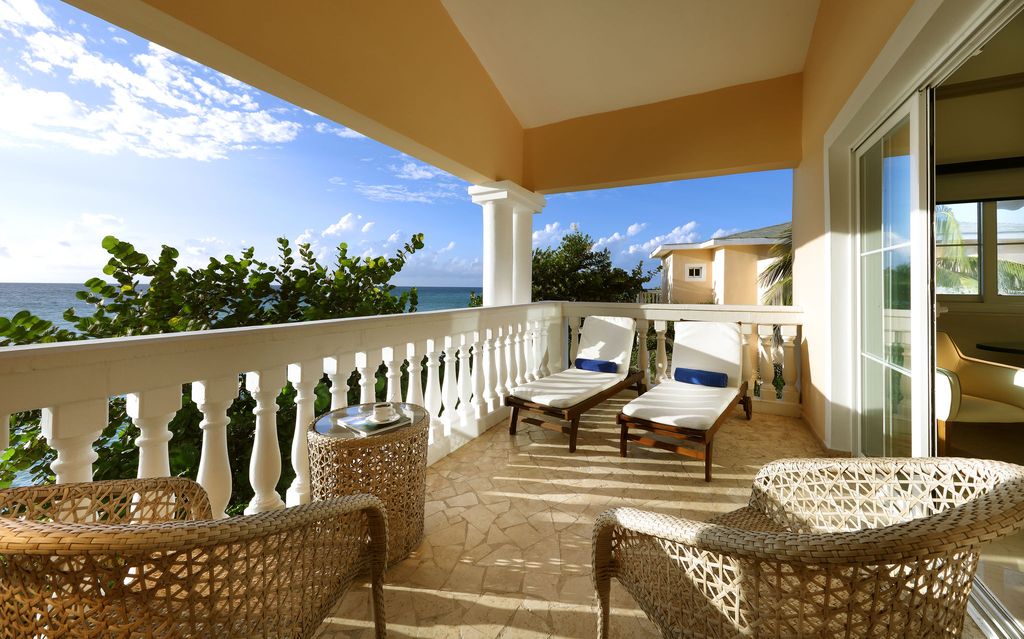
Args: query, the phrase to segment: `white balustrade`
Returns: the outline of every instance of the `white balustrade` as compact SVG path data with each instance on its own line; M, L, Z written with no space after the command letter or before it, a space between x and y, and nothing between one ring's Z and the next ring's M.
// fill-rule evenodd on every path
M349 379L355 366L355 353L347 353L343 352L323 359L324 371L327 375L331 385L330 389L331 399L331 410L336 410L348 406Z
M109 397L127 396L128 413L142 433L138 437L140 477L167 475L174 445L168 426L181 403L181 385L191 383L191 397L201 413L202 450L196 479L208 493L215 517L223 517L232 497L232 473L227 436L230 408L237 397L240 372L256 402L255 441L247 469L254 496L246 512L261 512L285 505L276 488L286 452L297 477L286 492L288 505L305 502L310 492L305 428L313 417L316 387L325 372L330 382L332 410L349 404L349 381L356 371L361 402L375 402L378 369L385 362L388 400L399 401L404 383L406 402L424 405L432 418L428 462L434 462L508 416L502 400L516 384L561 370L577 356L581 319L596 314L638 319L640 367L652 384L667 374L665 334L669 322L684 320L739 321L747 328L781 326L782 346L776 354L756 331L747 338L749 375L767 377L763 397L755 400L755 414L759 411L799 414L799 310L787 307L750 307L541 302L534 304L327 321L252 328L6 348L0 350L0 417L42 408L41 432L57 455L51 467L59 482L90 481L99 437L108 423ZM278 442L277 404L287 379L295 386L296 417L290 451L283 452ZM652 380L645 337L652 323L660 340ZM782 365L783 398L775 401L771 383L776 363ZM0 452L9 446L9 420L0 425Z
M286 372L282 367L268 370L247 372L245 375L246 387L255 399L256 405L253 412L256 418L253 451L250 460L249 478L254 494L245 510L245 514L253 514L282 508L286 505L276 490L276 486L280 478L282 461L277 431L277 398L286 382Z
M667 322L663 321L654 321L656 337L655 384L659 384L667 378L668 359L666 349L666 338Z
M396 358L396 350L392 347L385 347L383 350L383 358L386 369L386 391L385 400L388 402L401 402L401 366L404 359Z
M478 421L486 415L487 408L484 396L485 380L485 358L483 354L482 347L485 337L485 331L473 331L472 336L471 352L472 358L471 366L472 398L472 417L474 421Z
M199 428L203 431L202 451L196 480L206 491L211 505L214 517L221 518L225 516L225 510L230 500L232 485L232 476L227 442L228 410L238 395L239 381L237 375L193 382L192 387L192 398L203 415Z
M287 371L287 379L295 388L296 419L291 450L291 462L295 477L286 492L286 502L289 507L309 503L311 491L308 445L306 432L315 415L315 388L323 374L323 361L315 359L289 365Z
M168 426L181 406L181 385L128 394L126 398L126 412L140 431L140 435L136 440L136 445L139 449L138 478L165 477L170 476L170 468L168 443L173 438Z
M458 402L457 369L457 347L453 336L445 336L444 341L444 347L443 378L441 396L443 409L442 418L445 436L450 436L453 428L458 422L457 406Z
M649 388L651 385L651 381L649 355L647 344L647 338L650 324L648 320L640 319L637 323L638 360L637 365L643 376L643 384Z
M408 363L407 371L408 373L408 381L405 402L420 406L424 405L424 399L422 385L422 378L423 368L422 364L423 358L419 353L423 351L417 349L417 344L413 342L409 342L406 347L406 356Z

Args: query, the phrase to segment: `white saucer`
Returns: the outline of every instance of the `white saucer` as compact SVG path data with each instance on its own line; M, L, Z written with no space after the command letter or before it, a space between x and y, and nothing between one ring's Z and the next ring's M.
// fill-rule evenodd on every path
M402 415L396 411L392 415L385 419L381 420L375 419L372 414L368 415L365 419L367 422L378 425L384 425L388 424L393 423L401 419Z

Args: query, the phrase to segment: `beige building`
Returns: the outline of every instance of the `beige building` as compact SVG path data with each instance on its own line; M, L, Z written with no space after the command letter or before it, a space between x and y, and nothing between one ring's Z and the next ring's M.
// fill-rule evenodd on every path
M659 245L651 254L651 258L662 260L662 283L661 294L663 303L752 305L761 304L766 289L759 282L761 273L772 263L771 247L778 242L779 236L790 228L790 223L786 223L742 232L697 243Z

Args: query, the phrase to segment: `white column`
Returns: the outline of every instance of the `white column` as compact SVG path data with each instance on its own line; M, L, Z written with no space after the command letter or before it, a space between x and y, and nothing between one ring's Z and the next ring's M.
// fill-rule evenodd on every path
M331 411L348 406L348 381L355 366L355 353L340 353L334 356L324 358L324 371L328 376L331 383Z
M513 295L512 304L523 304L532 302L532 247L533 217L536 212L529 207L518 204L514 207L513 218L513 253L512 260L513 268L512 279Z
M227 442L228 411L233 401L237 398L239 382L237 375L194 382L192 386L192 398L203 415L200 428L203 432L202 451L196 480L206 490L211 506L214 518L223 518L232 493L232 477Z
M525 189L509 180L481 185L470 186L469 191L472 201L483 207L483 304L487 306L529 302L532 270L532 215L542 209L545 203L544 197Z
M311 485L308 449L307 430L315 415L315 388L323 373L322 358L288 365L287 378L293 385L296 391L296 418L290 457L295 476L286 493L286 502L289 507L310 503Z
M41 430L48 443L57 453L57 458L49 465L55 473L57 484L92 481L92 465L98 457L92 445L99 438L108 421L108 402L105 398L60 405L42 409Z
M655 384L659 384L669 378L668 370L668 363L665 337L666 339L667 321L654 320L656 336Z
M385 398L387 402L396 403L401 401L401 367L403 360L400 356L396 356L396 349L392 347L386 347L382 349L384 362L386 369L385 375L386 379L386 393Z
M256 406L253 411L256 417L254 445L250 461L249 476L254 495L244 512L248 515L282 508L286 505L276 490L281 472L281 457L277 431L277 398L286 382L285 369L271 369L262 371L247 372L245 376L247 389L251 392L256 402Z
M473 331L471 379L472 383L472 402L475 419L479 420L487 413L487 407L484 398L486 358L481 347L486 340L486 330Z
M416 343L412 342L406 344L406 356L408 363L408 381L405 402L419 406L424 406L424 400L422 386L422 373L423 369L422 364L422 354L423 348L418 349Z
M165 477L170 476L168 443L173 437L167 426L181 407L181 386L173 386L163 388L128 394L126 400L126 412L140 430L140 436L135 440L139 451L138 478Z

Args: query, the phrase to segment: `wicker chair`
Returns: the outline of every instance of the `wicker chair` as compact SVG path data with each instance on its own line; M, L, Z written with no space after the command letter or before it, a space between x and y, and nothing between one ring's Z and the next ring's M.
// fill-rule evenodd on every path
M608 510L597 518L594 530L594 578L600 604L600 637L608 636L610 578L616 577L667 637L956 637L960 634L981 544L1020 529L1024 520L1024 468L1000 462L951 458L782 460L767 465L757 474L748 506L705 523L626 508Z
M179 477L56 485L0 491L0 637L311 637L359 572L370 569L377 637L385 636L382 580L386 557L385 517L379 499L364 494L255 515L213 520L205 491L197 483Z

